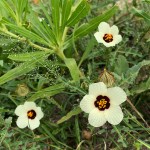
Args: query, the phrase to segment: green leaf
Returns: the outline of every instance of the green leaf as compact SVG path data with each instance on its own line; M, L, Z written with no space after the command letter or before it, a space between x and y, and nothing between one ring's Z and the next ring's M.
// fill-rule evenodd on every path
M45 3L44 2L42 3L43 2L39 3L41 10L43 11L42 14L44 14L46 19L47 19L48 23L50 26L51 28L53 24L52 22L51 15L50 17L49 12L45 6Z
M80 67L80 66L84 60L85 60L91 55L89 55L95 44L95 39L93 38L91 39L90 39L85 50L85 51L82 56L79 63L78 67Z
M63 107L55 100L53 99L55 98L50 98L49 102L50 100L50 104L51 102L54 106L55 105L62 111L63 111ZM60 92L61 92L61 91L60 90Z
M129 69L129 65L127 60L123 55L119 55L118 58L117 62L115 66L115 72L119 75L125 74L128 70Z
M21 24L25 23L26 19L26 15L28 11L28 0L18 0L20 1L16 0L12 0L13 5L14 4L16 11L15 9L16 17L16 21L18 25L23 25Z
M138 141L143 145L149 149L150 149L150 144L144 142L143 140L137 139L137 141Z
M145 2L150 3L150 0L143 0L143 2Z
M13 0L9 1L1 0L0 3L0 4L5 10L8 15L11 16L18 26L21 26L26 21L26 17L28 5L28 0L18 0L20 1L16 0Z
M60 15L60 10L59 12L60 8L60 0L51 0L51 5L52 17L54 25L55 34L58 36L59 31L59 27Z
M74 81L79 81L79 74L80 72L78 67L77 66L76 62L74 58L66 58L64 61L69 70Z
M12 54L7 57L10 59L16 61L29 61L34 59L35 58L36 60L37 57L41 57L47 54L47 53L51 53L49 52L40 51L36 52L32 52L26 53L16 54Z
M6 12L8 12L13 19L16 20L16 14L15 13L6 0L0 0L0 5L4 8Z
M149 42L150 42L150 38L146 41Z
M32 30L37 34L46 41L48 42L46 43L53 44L51 43L56 43L56 41L55 36L53 32L46 22L44 18L41 22L33 12L32 11L30 17L32 28Z
M18 42L18 40L14 39L12 39L3 37L1 38L0 39L0 45L1 47L10 45Z
M31 96L27 101L34 101L40 98L42 98L49 97L62 92L64 89L64 85L60 84L52 86L49 87L36 92L36 93Z
M44 131L49 137L51 140L57 144L59 144L59 142L53 135L50 131L48 127L47 129L47 126L43 124L41 126Z
M46 57L37 56L39 57L36 57L33 59L24 63L23 63L17 67L16 67L13 69L7 72L7 73L0 77L0 85L1 85L11 80L16 78L29 72L35 68L36 67L36 63L43 61L45 58Z
M113 6L112 8L103 14L99 16L98 16L91 20L87 23L82 25L76 30L74 34L74 38L76 39L80 37L82 37L90 33L96 29L100 23L100 22L105 21L106 21L114 15L118 9L118 8L117 6Z
M131 94L132 95L136 93L137 94L139 94L145 91L150 89L150 77L148 80L139 84L133 88L132 89L130 92Z
M62 26L64 29L65 26L71 11L72 1L73 0L65 0L63 1L62 12Z
M28 30L23 27L19 27L10 23L5 20L3 20L7 26L9 26L11 30L12 30L16 33L17 33L26 38L39 43L42 44L49 46L49 43L39 36L31 31Z
M147 14L149 13L144 12L146 11L135 9L137 8L133 7L132 10L133 13L139 17L143 18L150 26L150 15Z
M3 60L0 60L0 66L3 66Z
M68 120L73 116L77 115L82 112L81 108L79 107L77 107L75 108L68 113L67 114L67 115L63 117L59 120L58 119L57 124L63 123L64 122Z
M88 13L90 9L90 6L86 0L82 0L78 5L74 11L73 11L71 16L70 17L67 22L67 26L72 26L79 22L79 20L86 16Z
M134 67L129 68L126 74L126 81L127 83L131 83L134 82L141 68L146 65L150 65L150 60L143 60L142 62L138 63L139 64L132 66Z

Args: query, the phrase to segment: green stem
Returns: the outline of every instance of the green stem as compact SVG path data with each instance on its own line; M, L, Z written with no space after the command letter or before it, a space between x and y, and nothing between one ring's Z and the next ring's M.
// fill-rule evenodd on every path
M59 56L64 62L66 58L62 50L58 48L56 48L55 51L58 56Z
M8 97L16 106L18 105L16 101L12 98L12 96L8 94L2 94L4 93L0 94L1 95Z
M26 39L24 38L22 38L18 36L17 35L10 32L6 29L4 29L0 30L0 31L4 32L4 36L5 34L10 36L21 41L26 41Z
M34 138L33 137L25 132L24 132L21 130L17 128L13 128L13 130L15 130L20 133L25 135L26 136L30 138Z
M64 42L67 34L68 28L69 27L65 27L62 37L61 45L62 43L62 46Z
M123 137L115 125L113 127L118 134L119 137L122 143L125 144Z
M5 29L1 30L0 31L4 32L4 35L5 33L8 37L8 35L14 38L19 40L20 41L24 42L27 41L26 38L23 37L23 38L20 37L15 34L8 31L8 30L4 28ZM29 41L28 42L30 45L31 46L37 49L45 51L50 51L50 49L48 48L43 47L33 43L34 42ZM53 48L52 46L51 48Z
M108 68L110 60L111 49L107 48L109 49L106 49L106 54L105 52L106 58L106 68Z
M28 42L30 45L31 46L37 49L45 51L50 51L50 49L48 48L42 47L38 45L33 43L34 42L29 41Z

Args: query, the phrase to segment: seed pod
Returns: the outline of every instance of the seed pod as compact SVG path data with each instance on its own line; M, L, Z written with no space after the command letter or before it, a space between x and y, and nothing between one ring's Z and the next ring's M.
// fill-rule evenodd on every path
M18 84L16 91L16 93L20 96L25 96L29 93L29 89L27 85L23 83L24 84Z
M83 130L82 133L82 137L87 140L91 140L92 136L92 135L91 131L85 130Z
M99 76L99 81L102 82L108 86L106 87L110 87L114 84L115 80L113 75L111 74L113 73L108 72L105 67L104 69Z

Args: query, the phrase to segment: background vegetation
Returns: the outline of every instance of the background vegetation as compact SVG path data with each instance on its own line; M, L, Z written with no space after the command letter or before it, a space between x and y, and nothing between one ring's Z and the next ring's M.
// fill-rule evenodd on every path
M149 12L150 8L150 0L143 1L135 0L131 1L99 0L88 1L84 0L42 0L41 2L37 0L30 1L26 0L1 0L0 3L0 104L0 149L19 150L47 150L51 149L62 150L64 149L69 150L91 150L112 149L117 150L130 149L141 150L150 149L150 133L148 124L150 123L150 100L150 71L150 16ZM78 106L81 99L88 91L88 84L99 81L99 76L105 66L114 75L115 81L114 85L122 87L126 92L128 96L128 101L122 105L123 111L125 116L121 124L114 126L107 124L99 128L94 128L88 124L87 118L87 114L82 113ZM35 101L38 106L42 107L44 114L40 127L32 131L28 128L20 129L16 126L16 121L17 117L14 113L16 106L26 101ZM103 21L107 21L111 25L116 24L120 30L120 33L123 37L123 41L113 48L107 48L101 44L97 43L93 35L97 30L98 24Z

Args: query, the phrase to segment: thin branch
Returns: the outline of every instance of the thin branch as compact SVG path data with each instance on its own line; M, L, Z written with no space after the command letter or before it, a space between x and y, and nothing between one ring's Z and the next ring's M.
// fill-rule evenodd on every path
M127 101L135 112L137 113L140 118L141 118L148 128L149 128L149 125L148 124L140 113L132 103L127 97Z

